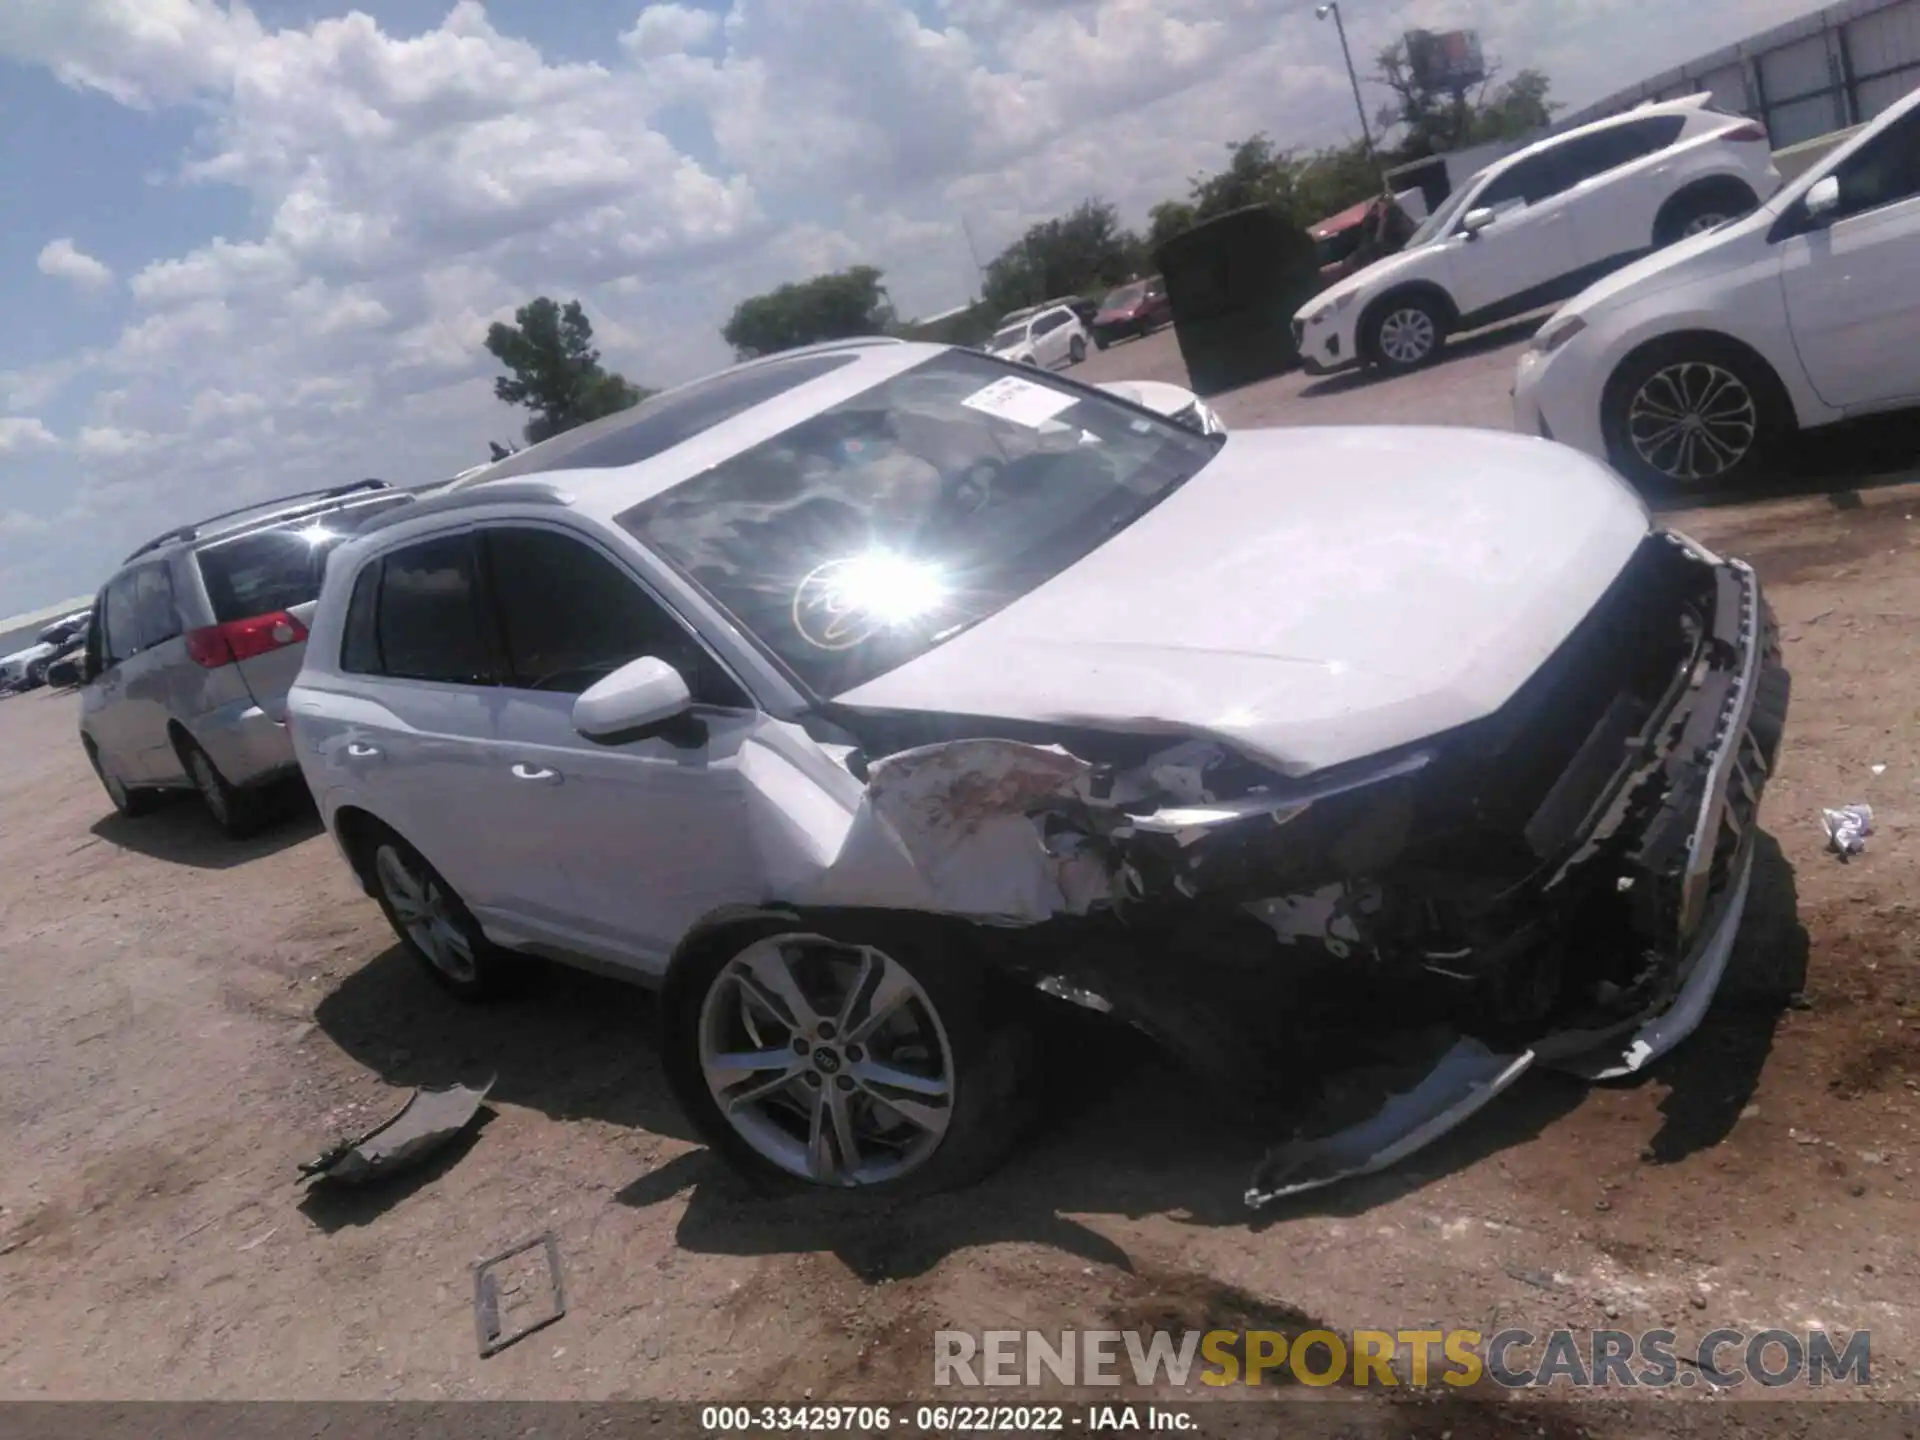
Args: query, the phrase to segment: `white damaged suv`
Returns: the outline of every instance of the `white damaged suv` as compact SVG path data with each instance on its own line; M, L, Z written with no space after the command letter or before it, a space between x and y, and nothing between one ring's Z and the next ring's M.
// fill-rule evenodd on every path
M740 365L549 441L384 519L333 555L289 714L301 765L341 852L406 944L448 989L475 998L510 984L531 953L661 984L662 1043L674 1092L715 1149L755 1178L894 1192L949 1186L981 1173L1018 1133L1033 1006L1071 1001L1141 1027L1239 1093L1279 1087L1299 1112L1248 1193L1255 1202L1387 1163L1448 1128L1537 1062L1595 1077L1632 1071L1689 1033L1721 979L1745 900L1758 805L1783 728L1788 686L1753 572L1653 526L1639 498L1599 462L1531 438L1454 430L1316 429L1203 434L1109 393L963 349L851 341ZM1396 1077L1373 1120L1350 1126L1316 1106L1317 1085L1384 1055Z
M1436 358L1449 333L1475 329L1575 295L1595 280L1657 249L1751 211L1781 186L1763 125L1711 109L1704 94L1656 104L1560 133L1519 150L1469 178L1413 234L1404 248L1323 291L1294 316L1294 336L1305 367L1316 374L1365 363L1390 372L1411 370Z

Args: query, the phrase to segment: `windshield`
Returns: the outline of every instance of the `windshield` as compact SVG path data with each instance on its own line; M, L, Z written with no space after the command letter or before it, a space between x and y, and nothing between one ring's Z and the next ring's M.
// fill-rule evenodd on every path
M1203 467L1216 454L1217 442L1106 397L955 350L935 357L667 490L617 517L620 524L681 571L815 694L833 697L906 662L999 610L1090 553Z
M1417 228L1409 238L1405 248L1413 248L1427 243L1444 234L1451 226L1456 215L1479 186L1485 171L1473 175Z
M1024 324L1008 327L996 332L989 343L990 349L1005 349L1015 347L1026 339L1026 330Z
M1136 284L1117 289L1109 293L1101 302L1100 308L1104 310L1129 309L1139 303L1145 297L1145 284Z

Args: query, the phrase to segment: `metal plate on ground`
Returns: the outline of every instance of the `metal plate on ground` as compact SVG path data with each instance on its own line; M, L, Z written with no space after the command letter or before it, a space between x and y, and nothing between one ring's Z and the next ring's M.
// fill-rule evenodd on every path
M474 1309L480 1356L486 1358L562 1318L567 1310L556 1236L550 1231L476 1265Z

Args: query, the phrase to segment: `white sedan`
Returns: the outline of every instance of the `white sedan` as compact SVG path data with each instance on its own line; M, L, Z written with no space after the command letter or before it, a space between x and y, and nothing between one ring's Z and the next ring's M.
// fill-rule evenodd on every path
M1787 432L1920 402L1920 91L1914 92L1754 214L1692 239L1592 287L1555 314L1520 360L1514 396L1517 427L1601 457L1642 485L1670 488L1734 485L1758 473Z

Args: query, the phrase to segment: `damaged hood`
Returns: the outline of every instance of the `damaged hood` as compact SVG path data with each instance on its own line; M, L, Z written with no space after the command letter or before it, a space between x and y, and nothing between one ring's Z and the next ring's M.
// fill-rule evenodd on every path
M854 707L968 715L1119 731L1204 733L1294 775L1361 758L1474 721L1499 708L1594 606L1650 527L1645 505L1605 466L1551 442L1481 431L1416 427L1312 428L1236 432L1198 475L1092 554L970 630L839 698Z

